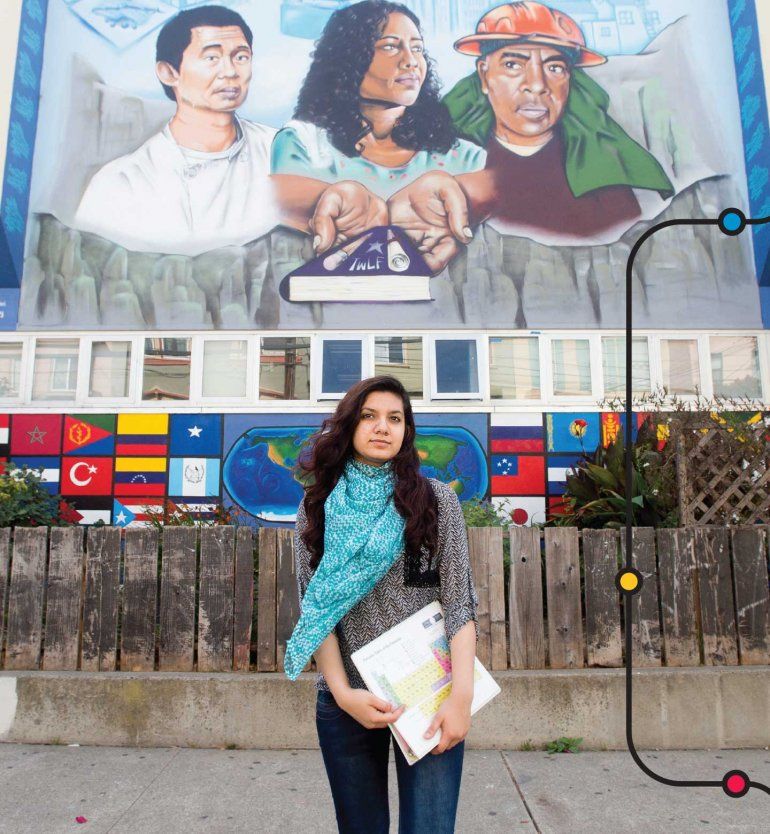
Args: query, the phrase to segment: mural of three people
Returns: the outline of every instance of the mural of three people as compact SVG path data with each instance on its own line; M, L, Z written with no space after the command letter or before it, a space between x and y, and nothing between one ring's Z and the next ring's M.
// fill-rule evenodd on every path
M377 293L338 292L310 305L278 290L284 277L336 246L334 277L344 282L349 257L375 226L397 226L413 245L411 269L432 274L427 300L416 301L383 292L395 320L405 327L610 327L622 324L625 257L630 245L647 226L669 216L710 216L726 205L748 204L729 28L711 26L720 13L697 11L669 22L641 53L608 55L588 46L584 30L566 10L532 0L492 6L480 16L474 30L448 32L449 43L430 43L412 6L380 0L363 0L334 10L307 54L299 88L291 89L276 70L278 50L307 42L276 32L271 47L263 47L268 4L197 5L168 18L158 30L124 52L148 55L147 43L154 40L154 62L145 66L141 90L154 71L157 97L130 93L132 77L108 84L90 57L58 42L53 48L68 51L72 66L69 106L41 111L41 119L60 119L70 165L46 182L35 175L20 312L22 326L169 328L383 326ZM636 324L661 327L674 325L686 309L692 326L761 327L756 276L749 238L729 239L710 229L663 232L638 271ZM254 102L253 81L264 94L266 73L280 105ZM275 123L250 118L255 113L281 110L291 101L291 117ZM390 281L392 275L376 266L370 281ZM442 87L437 71L447 65L451 82ZM317 271L329 270L330 259L321 257ZM706 101L707 88L722 94ZM57 38L49 19L47 39Z

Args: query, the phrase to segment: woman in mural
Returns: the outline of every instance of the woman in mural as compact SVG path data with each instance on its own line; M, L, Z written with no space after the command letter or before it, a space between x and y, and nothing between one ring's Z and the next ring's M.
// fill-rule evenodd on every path
M310 176L329 182L341 179L356 179L381 196L387 196L426 171L437 169L459 174L484 167L485 152L473 143L458 139L448 111L439 98L439 85L430 60L425 51L418 18L403 5L382 0L366 0L333 13L315 49L312 64L302 85L293 119L277 134L272 147L272 172Z
M463 514L457 495L447 484L422 476L415 446L415 423L408 393L395 377L379 376L360 381L349 390L299 459L300 473L310 481L296 515L295 558L302 613L286 648L285 667L288 678L296 679L313 653L318 665L316 727L333 798L340 832L385 834L389 831L388 764L391 735L388 725L400 717L404 707L388 703L368 691L351 659L352 653L436 599L442 604L453 672L453 688L425 735L428 739L441 729L440 744L411 767L393 740L400 799L399 832L448 834L454 830L466 735L470 728L478 601L471 572Z

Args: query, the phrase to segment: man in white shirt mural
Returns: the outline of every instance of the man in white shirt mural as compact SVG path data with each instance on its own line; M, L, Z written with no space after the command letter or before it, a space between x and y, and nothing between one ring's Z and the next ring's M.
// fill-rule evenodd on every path
M236 112L246 99L252 74L252 32L239 13L220 6L203 6L181 12L162 26L156 44L156 73L167 96L176 102L176 112L167 125L133 152L108 163L93 176L81 200L73 225L133 250L193 255L223 246L247 244L281 223L315 233L314 246L320 251L371 225L388 221L384 204L357 183L344 182L329 186L316 180L286 175L270 177L270 147L276 129L239 118Z

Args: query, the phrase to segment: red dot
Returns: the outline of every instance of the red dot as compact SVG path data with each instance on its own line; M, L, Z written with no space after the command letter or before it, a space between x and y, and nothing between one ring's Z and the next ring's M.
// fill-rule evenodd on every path
M744 777L738 774L732 774L727 780L726 786L729 792L738 794L745 789L746 781Z
M512 511L511 517L513 522L518 525L522 525L526 523L529 518L529 516L526 510L522 508L517 508Z

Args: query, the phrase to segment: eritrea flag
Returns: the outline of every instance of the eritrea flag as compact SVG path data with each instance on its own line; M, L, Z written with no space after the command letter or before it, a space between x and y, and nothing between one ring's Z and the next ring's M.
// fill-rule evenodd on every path
M64 423L63 455L112 455L115 447L115 429L116 415L66 415Z

